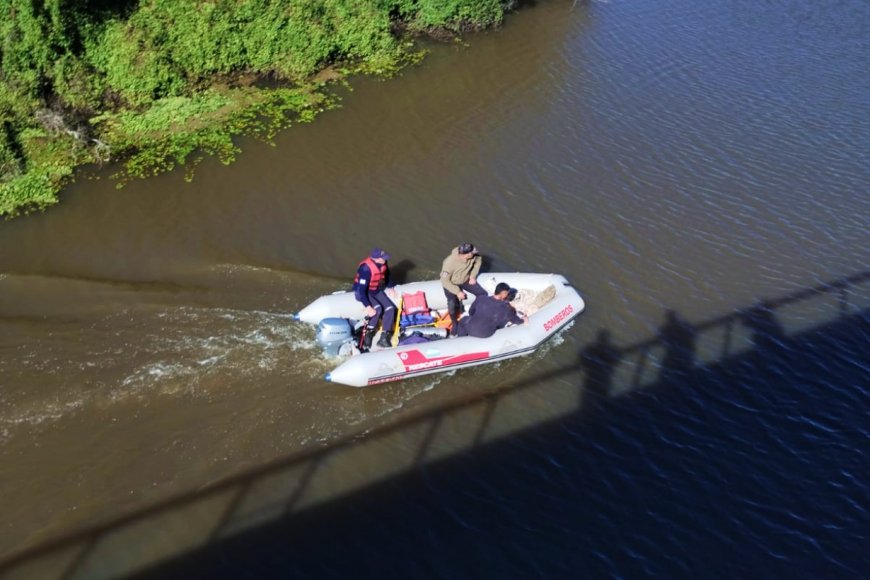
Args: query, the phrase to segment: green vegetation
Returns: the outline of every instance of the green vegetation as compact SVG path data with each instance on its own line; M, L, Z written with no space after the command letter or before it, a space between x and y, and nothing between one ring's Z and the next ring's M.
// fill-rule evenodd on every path
M507 3L495 0L0 0L0 215L13 216L56 203L58 191L80 165L124 160L119 180L150 175L181 165L192 168L203 155L215 155L228 164L237 152L231 135L252 134L267 138L290 122L308 122L319 112L335 104L323 80L351 72L390 75L419 56L408 39L414 35L453 33L499 25Z

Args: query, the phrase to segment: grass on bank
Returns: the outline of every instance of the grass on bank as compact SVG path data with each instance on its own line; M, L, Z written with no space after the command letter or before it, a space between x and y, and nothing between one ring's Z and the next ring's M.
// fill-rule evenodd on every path
M100 114L88 119L95 136L86 141L73 130L51 131L41 128L28 128L17 135L29 170L22 171L16 166L11 178L0 186L0 215L12 216L44 208L58 201L57 192L72 178L75 168L87 164L122 161L115 176L119 187L130 178L145 178L183 165L188 168L187 178L191 180L196 163L205 156L217 156L225 164L231 163L239 151L231 137L236 134L247 134L269 138L278 130L294 122L308 122L320 112L334 104L334 99L315 88L280 88L268 90L252 88L221 89L215 88L190 97L167 97L156 101L144 111L122 110Z
M306 122L337 103L317 74L339 62L346 72L389 75L421 56L402 35L457 32L500 24L506 6L498 0L127 0L4 0L0 17L0 216L12 217L57 203L57 194L81 165L121 161L118 183L186 165L189 179L198 159L210 154L229 164L239 151L231 136L243 134L268 138L291 122ZM260 80L269 80L269 87L257 86Z

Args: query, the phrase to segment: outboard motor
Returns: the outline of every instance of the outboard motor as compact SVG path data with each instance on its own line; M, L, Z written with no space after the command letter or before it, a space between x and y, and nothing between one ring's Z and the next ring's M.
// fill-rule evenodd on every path
M332 357L336 357L348 352L354 340L354 329L349 320L342 318L325 318L319 322L316 335L316 341L322 348L326 356ZM343 349L343 345L349 345Z

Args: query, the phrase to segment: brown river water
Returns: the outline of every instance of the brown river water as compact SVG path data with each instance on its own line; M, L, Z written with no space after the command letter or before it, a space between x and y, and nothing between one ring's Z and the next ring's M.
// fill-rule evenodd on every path
M655 337L671 312L694 324L869 269L870 259L870 54L868 5L853 0L826 11L809 1L741 2L615 0L608 2L542 2L509 16L502 30L468 36L465 45L436 45L422 64L391 80L354 79L339 108L276 136L274 146L239 138L243 152L232 166L206 159L189 184L180 170L115 189L111 167L89 172L64 191L59 206L0 225L0 555L197 488L266 463L464 397L492 393L516 381L571 382L573 378L547 372L573 365L579 353L605 331L614 345L627 346ZM348 288L358 261L375 245L391 251L394 276L407 281L433 278L451 247L467 239L479 246L491 271L560 272L575 284L587 302L587 312L540 352L516 361L362 389L324 382L331 365L318 354L311 330L290 315L321 294ZM810 326L826 315L813 305L780 320L788 333ZM716 358L701 340L698 359ZM866 307L870 296L865 285L855 296Z

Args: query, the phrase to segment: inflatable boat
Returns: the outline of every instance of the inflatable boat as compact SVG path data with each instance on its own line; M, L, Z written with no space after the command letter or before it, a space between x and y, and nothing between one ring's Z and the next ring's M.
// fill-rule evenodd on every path
M318 298L294 315L295 320L317 326L317 340L326 355L337 360L338 366L324 378L328 381L356 387L361 387L499 361L530 354L567 325L585 309L585 303L575 288L562 275L529 273L487 273L479 275L478 282L490 295L499 282L506 282L517 292L510 302L517 311L528 316L526 324L510 326L497 330L490 338L462 337L446 338L446 331L429 324L414 324L401 328L396 337L415 335L419 341L385 348L372 347L368 352L360 352L357 347L359 330L363 327L364 307L354 299L354 292L339 292ZM439 279L398 285L386 290L400 310L408 297L423 295L434 320L446 312L447 302ZM467 292L466 310L475 297Z

